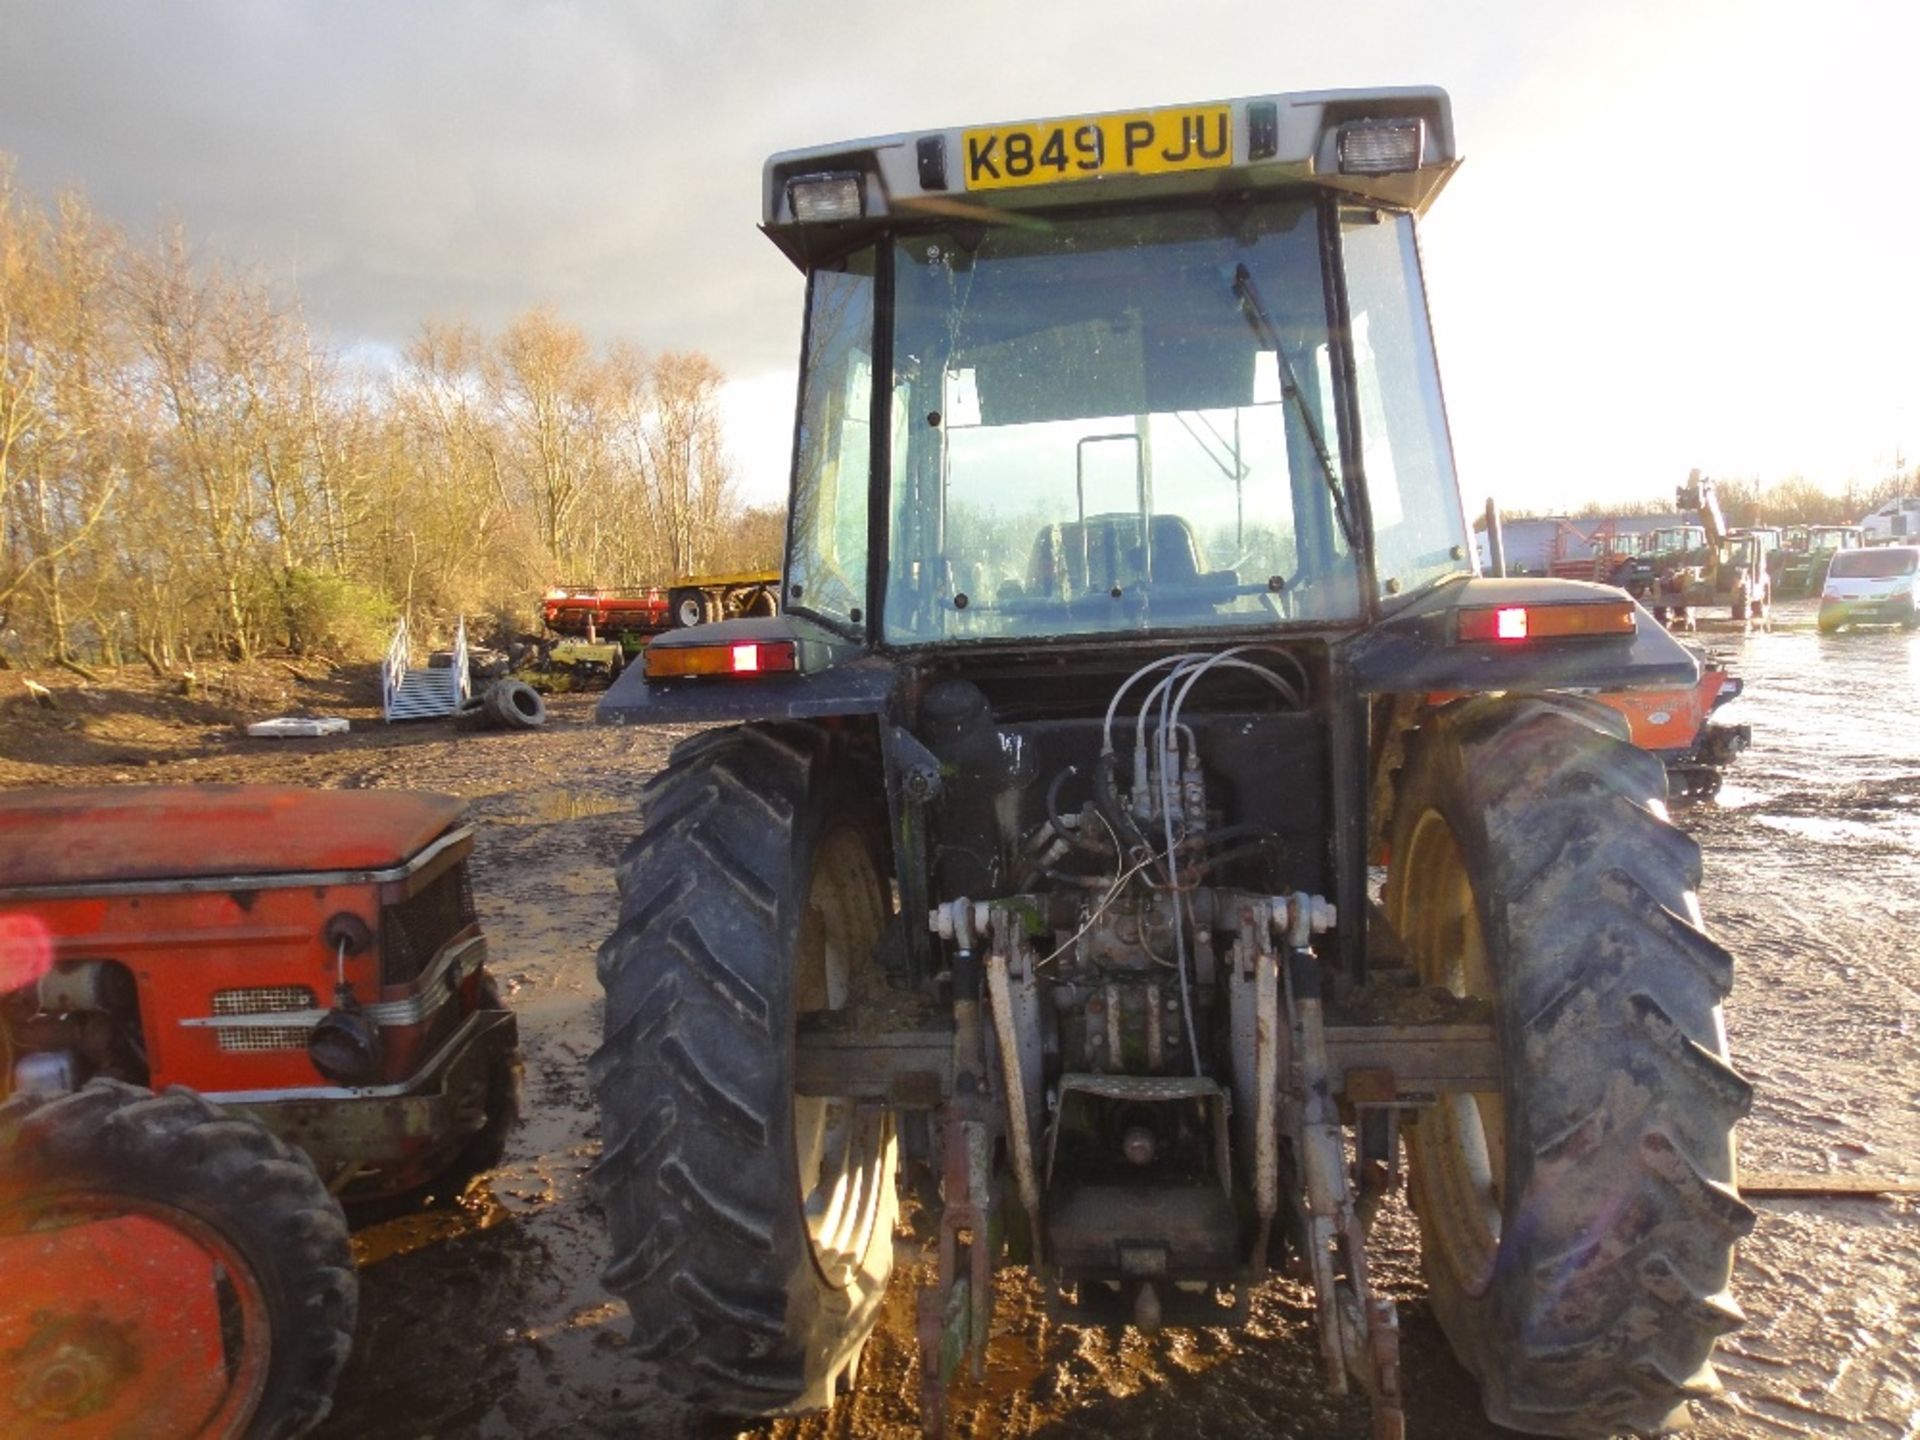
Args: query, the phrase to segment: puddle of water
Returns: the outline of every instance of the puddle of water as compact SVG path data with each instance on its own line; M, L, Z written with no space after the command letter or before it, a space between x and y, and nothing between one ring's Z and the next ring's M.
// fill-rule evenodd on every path
M1774 798L1771 793L1737 784L1730 777L1713 798L1713 805L1720 810L1744 809L1766 804ZM1735 771L1729 773L1737 773L1739 761L1735 761Z
M1851 840L1866 841L1886 839L1882 827L1855 820L1820 818L1802 816L1761 814L1754 817L1754 824L1823 843L1844 843Z
M352 1235L351 1242L356 1264L362 1268L493 1228L512 1218L512 1212L495 1197L484 1177L470 1185L454 1205L402 1216L363 1228Z

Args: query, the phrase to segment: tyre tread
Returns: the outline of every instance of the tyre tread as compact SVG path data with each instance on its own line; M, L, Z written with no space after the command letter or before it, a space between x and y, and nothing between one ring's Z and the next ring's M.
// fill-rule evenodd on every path
M804 898L793 860L796 832L817 806L827 742L817 726L782 722L709 730L684 739L642 793L645 827L618 862L622 921L600 950L597 967L607 994L606 1039L588 1069L601 1108L606 1147L592 1174L615 1241L603 1282L626 1301L634 1322L628 1350L661 1389L710 1413L745 1416L790 1413L826 1403L831 1374L878 1316L878 1295L867 1296L857 1314L839 1319L813 1297L816 1269L793 1191L791 1149L775 1042L789 1022L785 948Z
M1517 968L1503 989L1501 1038L1510 1072L1530 1077L1508 1100L1510 1213L1529 1217L1505 1237L1493 1287L1484 1301L1436 1296L1437 1304L1463 1306L1447 1327L1456 1349L1481 1381L1489 1416L1503 1425L1563 1436L1660 1429L1716 1384L1709 1358L1714 1341L1742 1322L1727 1289L1733 1245L1754 1223L1735 1187L1731 1127L1750 1107L1752 1087L1725 1058L1717 1008L1733 985L1732 956L1698 924L1699 847L1667 820L1665 772L1658 759L1631 746L1611 710L1572 696L1473 698L1443 712L1408 752L1408 779L1424 764L1456 777L1467 825L1484 825L1485 884L1501 898L1488 943L1505 942Z

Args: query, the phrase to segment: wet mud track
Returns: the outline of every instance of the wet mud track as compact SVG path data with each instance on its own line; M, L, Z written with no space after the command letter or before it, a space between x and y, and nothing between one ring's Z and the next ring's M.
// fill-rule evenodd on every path
M906 1440L920 1430L909 1289L919 1254L905 1241L887 1316L867 1354L858 1390L828 1415L746 1428L692 1422L636 1381L624 1354L626 1315L597 1285L606 1243L584 1181L599 1144L584 1073L601 1021L592 957L614 914L612 871L640 789L673 737L588 726L586 700L571 699L539 734L460 736L430 725L393 739L251 747L213 763L149 768L142 780L206 778L439 788L470 796L481 826L475 880L499 975L521 1020L526 1062L525 1112L503 1165L455 1204L362 1231L363 1295L359 1341L322 1440L414 1440L418 1437L768 1436ZM1838 1183L1920 1178L1920 634L1888 632L1819 637L1803 604L1787 606L1773 634L1704 636L1746 679L1750 695L1725 717L1752 723L1755 749L1736 763L1718 802L1682 817L1707 854L1704 912L1740 961L1728 1022L1735 1059L1759 1087L1740 1140L1747 1177L1829 1175ZM1699 1436L1906 1438L1920 1433L1920 1203L1898 1198L1755 1198L1759 1223L1742 1250L1735 1290L1751 1322L1719 1351L1725 1396L1695 1405ZM1146 1337L1053 1328L1020 1277L1003 1277L989 1382L954 1397L950 1432L959 1437L1366 1437L1365 1404L1325 1393L1306 1290L1279 1280L1262 1292L1249 1328ZM1411 1436L1494 1437L1428 1313L1409 1218L1390 1209L1376 1234L1381 1280L1400 1299Z

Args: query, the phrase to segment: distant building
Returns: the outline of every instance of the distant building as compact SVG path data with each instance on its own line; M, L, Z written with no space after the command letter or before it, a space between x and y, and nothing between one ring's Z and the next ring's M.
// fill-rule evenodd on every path
M1920 538L1920 496L1911 496L1888 501L1859 521L1868 544L1907 542Z
M1666 527L1699 522L1692 513L1571 518L1556 516L1508 520L1502 527L1508 574L1521 575L1565 574L1593 560L1600 551L1636 551L1636 539ZM1482 560L1486 564L1483 537Z

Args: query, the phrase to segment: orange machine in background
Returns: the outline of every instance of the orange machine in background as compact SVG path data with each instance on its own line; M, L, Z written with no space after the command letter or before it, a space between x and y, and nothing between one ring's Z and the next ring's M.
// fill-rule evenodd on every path
M1712 714L1743 693L1743 681L1730 673L1718 657L1701 649L1702 677L1692 688L1623 691L1597 694L1593 697L1626 717L1635 743L1662 758L1668 769L1671 800L1686 801L1710 798L1720 789L1724 767L1751 744L1750 726L1730 725L1711 720Z

